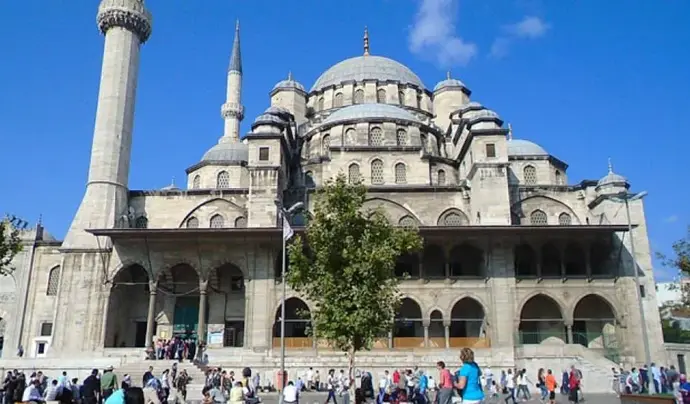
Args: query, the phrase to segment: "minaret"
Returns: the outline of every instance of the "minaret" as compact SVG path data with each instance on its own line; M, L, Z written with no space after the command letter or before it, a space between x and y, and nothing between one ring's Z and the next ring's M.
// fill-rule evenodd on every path
M240 44L240 30L239 19L236 23L235 34L228 72L227 85L226 101L221 107L221 115L225 121L223 138L219 142L239 142L240 138L240 122L243 120L244 108L241 104L242 72L242 68Z
M94 237L83 230L91 228L115 228L128 210L128 184L133 124L140 52L140 47L151 35L151 15L145 8L143 0L102 0L98 8L97 23L100 31L105 37L101 76L87 185L85 194L64 241L63 248L83 250L96 249L103 247Z

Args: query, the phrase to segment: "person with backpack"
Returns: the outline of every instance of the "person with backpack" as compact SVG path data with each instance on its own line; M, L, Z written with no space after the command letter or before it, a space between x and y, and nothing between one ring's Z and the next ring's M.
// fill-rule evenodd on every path
M474 352L469 348L463 348L460 354L460 358L463 364L459 371L456 374L456 378L455 387L462 391L461 395L463 404L478 404L482 402L484 398L484 394L481 383L481 377L482 373L480 368L474 360Z

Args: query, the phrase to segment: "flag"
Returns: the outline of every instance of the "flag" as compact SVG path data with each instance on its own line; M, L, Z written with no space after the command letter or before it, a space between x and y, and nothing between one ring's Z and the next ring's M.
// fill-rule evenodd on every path
M294 235L294 231L290 225L288 220L287 219L283 217L283 237L284 241L287 241Z

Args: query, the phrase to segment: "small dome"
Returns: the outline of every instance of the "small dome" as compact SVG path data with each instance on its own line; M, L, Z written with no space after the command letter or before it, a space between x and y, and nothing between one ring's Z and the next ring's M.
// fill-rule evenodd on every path
M221 141L206 152L202 158L202 161L233 162L243 161L244 162L248 161L248 145L241 142L225 142Z
M434 88L434 92L447 88L467 89L467 87L459 80L450 77L450 71L449 71L445 80L439 82Z
M627 178L621 175L614 173L611 162L609 161L608 171L607 175L603 177L598 181L597 186L600 187L608 185L619 186L627 187L629 184Z
M366 55L357 57L349 58L334 65L324 72L316 81L310 91L314 92L333 85L338 85L345 81L353 81L360 82L364 80L392 81L404 84L411 84L423 89L424 85L417 75L404 65L394 60L385 57Z
M263 124L277 125L282 126L286 124L285 120L273 114L265 113L258 116L253 122L252 127L254 127Z
M512 139L507 142L507 150L508 156L548 156L549 154L545 149L535 143L526 140L516 139Z
M295 89L306 93L305 87L300 83L293 79L292 74L288 73L288 78L277 83L273 88L273 90Z
M373 104L359 104L350 106L337 110L323 121L322 125L333 124L337 122L361 119L380 118L395 120L403 120L418 123L422 123L418 118L406 110L393 105L375 103Z
M486 118L493 118L500 119L499 115L494 111L489 109L482 109L477 111L472 115L471 119Z
M283 107L277 106L271 106L265 110L264 113L267 114L279 115L282 116L287 115L291 115L291 112L287 109Z

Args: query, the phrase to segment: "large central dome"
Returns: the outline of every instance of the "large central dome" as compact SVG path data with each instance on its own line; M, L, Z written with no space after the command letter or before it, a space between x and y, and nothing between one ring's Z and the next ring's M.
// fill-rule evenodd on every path
M407 67L398 62L388 58L377 56L365 55L344 60L331 67L322 74L311 88L310 92L317 91L332 85L337 85L343 82L352 80L356 81L369 80L387 81L388 80L400 82L404 84L412 84L424 89L424 86L418 76Z

